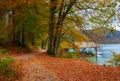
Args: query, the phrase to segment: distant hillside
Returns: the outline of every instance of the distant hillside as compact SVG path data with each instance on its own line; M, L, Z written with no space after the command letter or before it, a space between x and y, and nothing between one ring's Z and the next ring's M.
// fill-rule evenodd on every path
M89 30L85 30L84 33L85 34L93 40L91 41L94 41L100 43L120 43L120 31L118 30L113 31L115 32L111 32L110 29L106 28L102 29L102 32L101 29L97 28L99 29Z
M109 42L107 43L120 43L120 31L117 30L113 33L109 32L106 37L107 42L105 42L105 43Z
M109 33L106 38L109 39L113 39L120 38L120 31L117 30L113 33Z

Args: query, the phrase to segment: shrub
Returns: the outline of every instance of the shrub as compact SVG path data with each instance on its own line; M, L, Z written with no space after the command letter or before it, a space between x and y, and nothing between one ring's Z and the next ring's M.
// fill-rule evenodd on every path
M71 53L61 55L60 57L67 58L80 58L80 56L74 52L69 52Z
M17 68L15 66L13 58L8 55L5 51L6 50L0 50L0 81L11 81L15 80L18 75L17 70Z
M114 52L112 52L113 56L114 57L110 60L112 61L116 64L114 65L118 65L119 62L120 64L120 54L118 54Z
M7 41L7 37L3 35L0 35L0 45L4 45Z

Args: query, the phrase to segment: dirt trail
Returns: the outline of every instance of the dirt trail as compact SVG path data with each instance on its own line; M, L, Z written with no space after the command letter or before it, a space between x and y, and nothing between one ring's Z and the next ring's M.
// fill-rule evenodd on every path
M66 58L58 58L52 57L47 55L45 50L40 50L39 52L35 52L26 54L23 54L18 56L14 54L13 53L14 58L22 67L20 69L21 75L19 80L16 81L120 81L120 68L119 66L115 67L109 66L103 66L92 64L89 63L83 60L78 59Z
M61 80L59 79L61 78L58 78L55 74L51 72L47 69L41 65L39 64L41 63L34 62L33 59L34 57L40 54L46 53L45 52L45 50L41 50L43 51L39 52L28 54L15 57L13 57L15 60L20 62L22 67L21 70L21 75L19 80L17 81L63 81Z
M35 52L28 54L19 56L15 56L12 58L22 60L32 58L38 55L42 54L46 52L45 50L41 50L40 52Z

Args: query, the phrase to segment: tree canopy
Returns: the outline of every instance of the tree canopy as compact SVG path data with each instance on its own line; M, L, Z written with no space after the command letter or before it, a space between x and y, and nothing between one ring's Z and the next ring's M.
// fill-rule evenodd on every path
M97 34L96 28L100 28L100 31L104 31L105 26L106 27L111 28L111 32L112 30L113 32L116 21L118 24L120 17L120 1L118 0L0 0L0 44L4 44L5 45L9 43L14 43L18 45L30 47L29 46L37 45L41 44L45 49L47 47L48 52L50 55L57 56L62 48L64 48L62 44L66 44L65 43L71 47L75 47L74 42L78 41L79 42L86 41L90 41L95 39L85 34L86 30L95 30L94 33Z

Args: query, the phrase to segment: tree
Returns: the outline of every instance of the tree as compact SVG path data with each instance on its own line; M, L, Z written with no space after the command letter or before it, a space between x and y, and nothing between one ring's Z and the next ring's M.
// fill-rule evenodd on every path
M18 1L10 0L4 0L0 1L1 6L0 7L1 13L0 13L2 17L1 18L2 23L4 20L5 24L1 23L1 27L5 27L0 29L2 30L1 33L3 34L0 34L0 39L3 39L3 41L8 41L4 43L8 44L6 43L9 43L7 42L12 43L12 42L20 46L32 46L37 44L38 43L37 41L41 38L42 40L42 34L43 36L45 32L46 33L48 29L47 30L47 26L46 24L48 21L45 17L43 18L40 13L40 12L44 12L43 11L47 10L45 5L46 5L45 3L43 4L44 1L34 0L35 1L31 0L16 0ZM45 22L43 24L43 21L47 21ZM42 8L43 10L39 9ZM45 9L43 9L44 7ZM4 37L3 35L4 33ZM2 32L3 31L5 32Z
M98 43L102 41L100 40L106 41L104 40L106 36L109 32L114 32L115 30L115 25L113 25L117 22L119 22L118 17L118 15L120 8L118 7L119 5L119 1L115 0L116 1L110 0L106 0L102 1L98 1L97 4L99 5L95 6L94 5L93 3L94 8L90 9L91 10L86 10L84 14L86 17L86 15L89 16L85 19L89 22L86 22L85 26L90 28L91 29L87 31L83 31L86 32L87 36L88 36L90 37L92 41L98 42ZM117 19L118 21L116 21Z
M106 27L111 25L112 23L111 24L112 19L115 14L115 7L117 6L117 2L119 1L107 0L102 0L104 1L98 0L99 1L94 0L88 1L90 0L50 0L50 10L49 31L48 53L54 56L56 56L58 53L59 46L61 42L62 38L62 36L66 36L62 34L64 34L65 33L66 27L64 26L66 21L69 20L74 21L74 28L72 30L74 29L78 31L79 29L80 33L79 34L83 31L87 29L92 29L94 27L98 28L101 27ZM68 30L69 31L72 29L68 27L67 31ZM83 21L85 22L82 22ZM70 37L69 38L70 40Z
M4 35L7 35L9 43L11 41L19 45L26 46L27 44L34 45L35 45L37 41L42 41L43 48L44 46L44 40L45 42L48 37L48 52L50 55L57 56L58 52L59 54L60 45L62 42L66 42L67 43L71 46L74 46L74 42L78 41L81 42L85 40L85 41L89 41L88 40L87 36L83 33L85 30L98 28L107 27L112 25L113 18L115 18L115 14L116 15L120 14L118 13L119 9L116 9L116 6L118 6L119 1L107 0L41 0L43 1L37 0L1 0L0 3L0 14L2 14L0 25L4 28L0 28L2 31L0 31L0 34L3 31L4 31ZM2 38L2 34L0 35L0 39ZM3 26L3 24L5 22L7 23ZM13 14L11 16L11 10ZM4 17L4 22L3 22L3 15ZM119 17L120 16L116 17L119 18ZM5 37L3 37L3 38L7 38ZM42 36L44 35L45 37ZM8 25L9 23L9 27Z
M50 18L49 31L49 35L48 42L49 40L48 45L48 53L55 56L57 55L59 46L60 44L62 32L62 27L67 15L68 15L69 11L71 10L73 6L76 2L76 0L71 0L66 2L65 0L60 0L62 1L56 0L50 0ZM59 6L59 8L56 7ZM56 13L57 11L58 13L59 14ZM56 10L59 9L58 11ZM69 4L66 4L67 3Z

